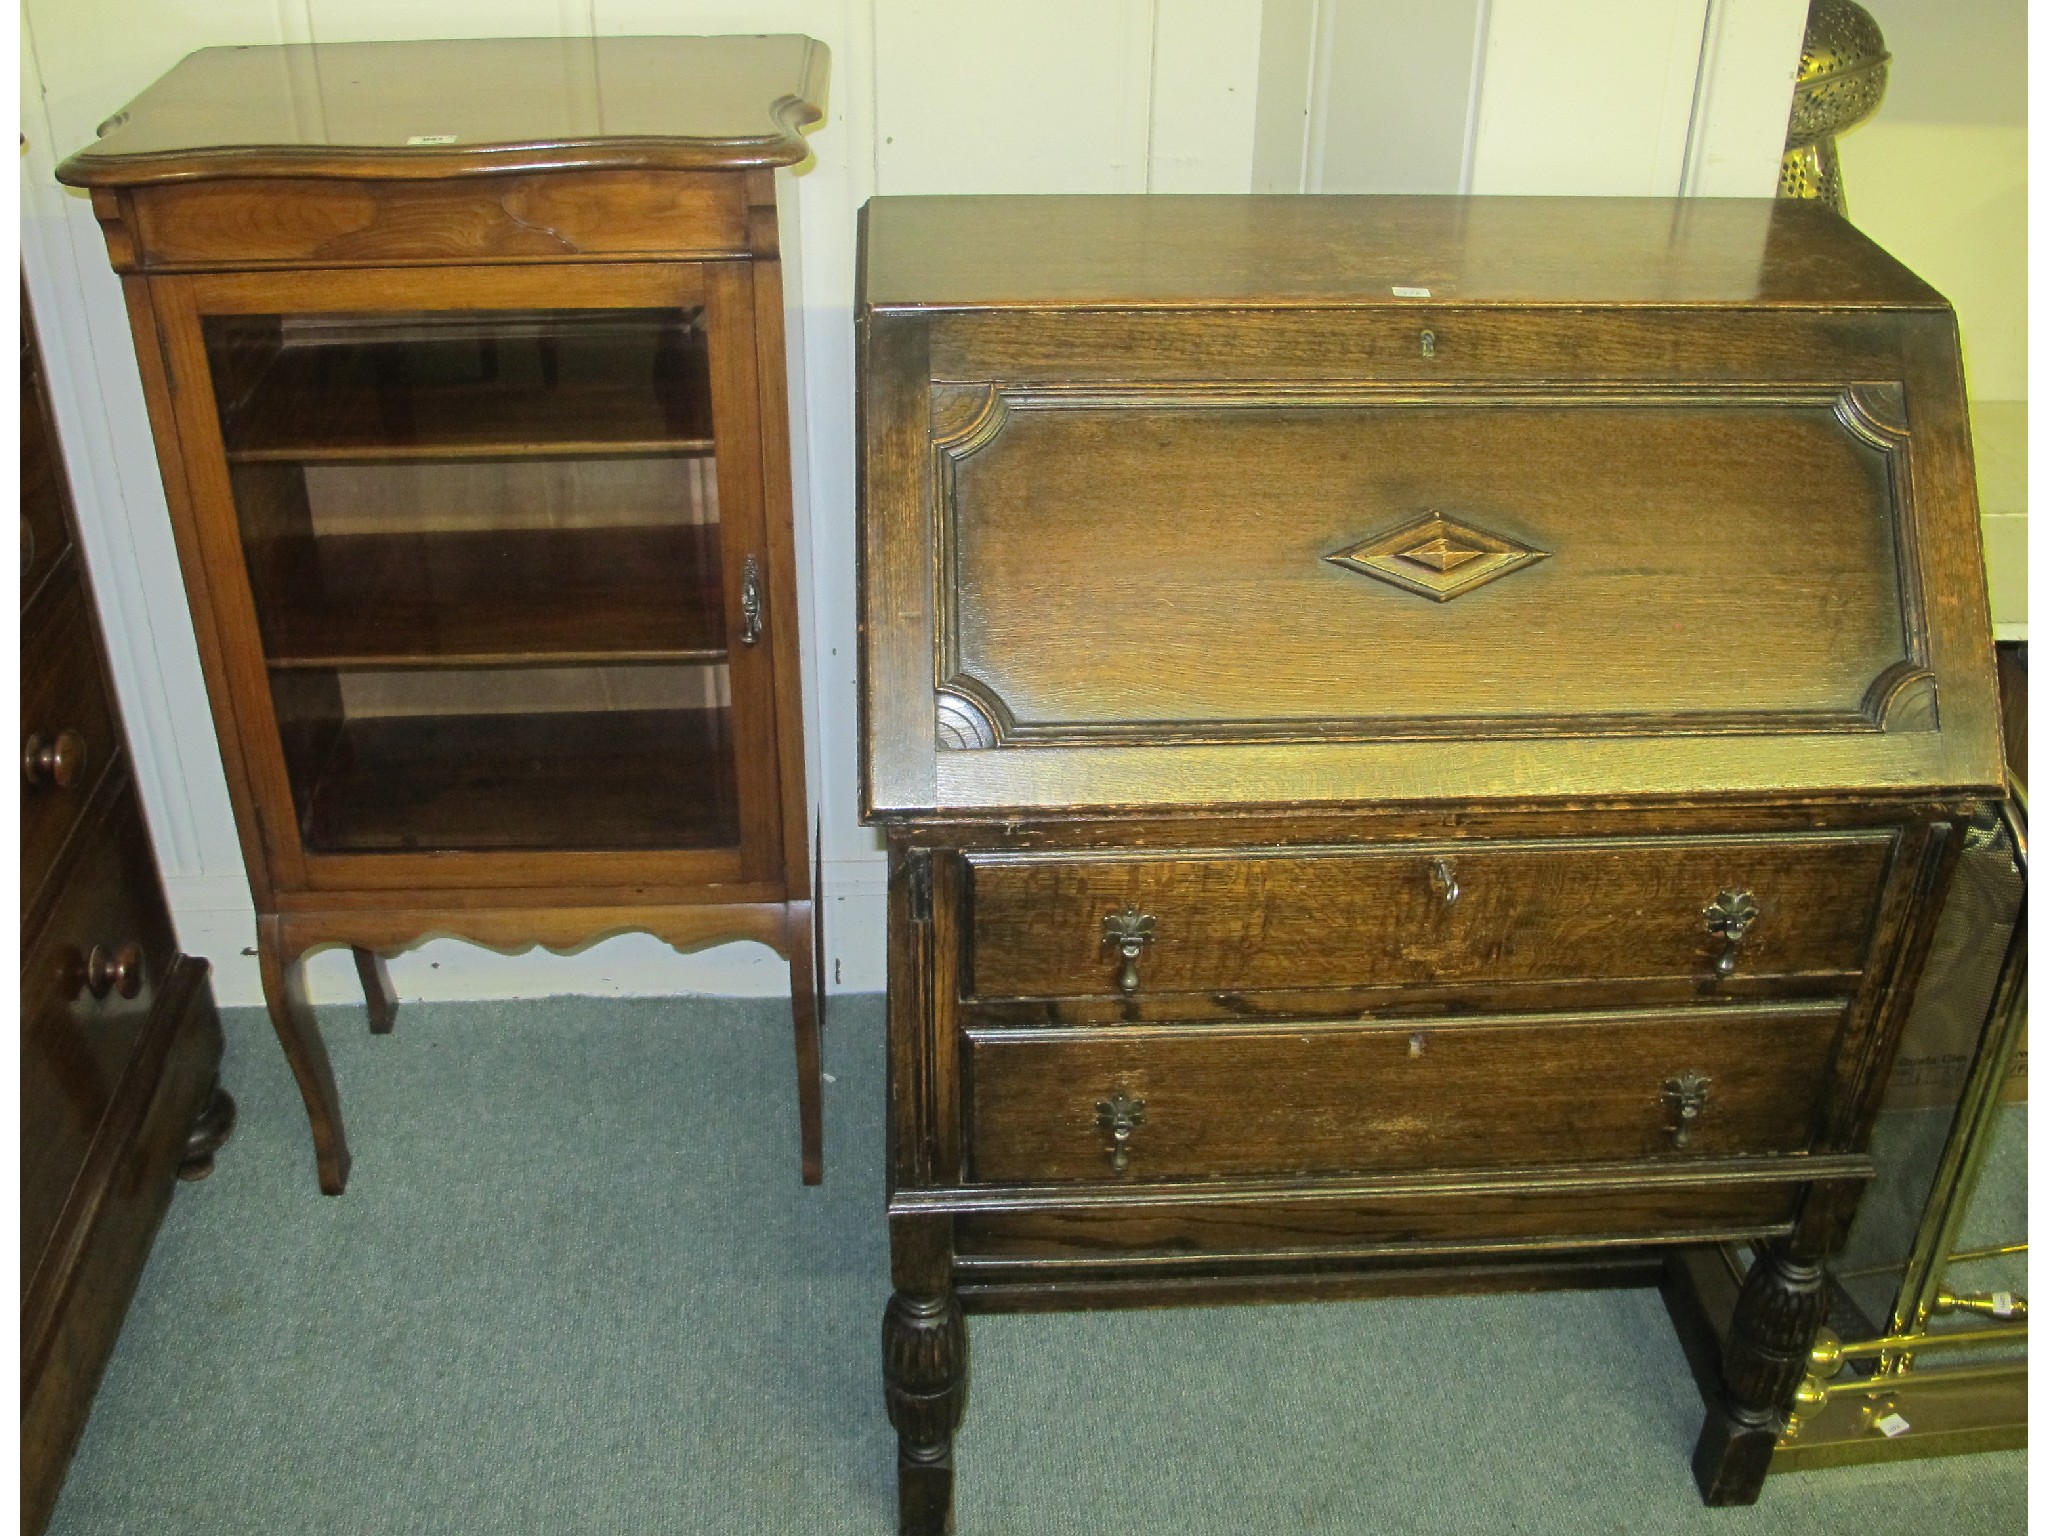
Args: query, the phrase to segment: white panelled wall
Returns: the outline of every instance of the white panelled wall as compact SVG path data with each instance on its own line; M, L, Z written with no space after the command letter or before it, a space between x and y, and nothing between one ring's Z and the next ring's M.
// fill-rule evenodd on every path
M883 868L878 837L856 821L852 296L856 210L874 193L1030 192L1457 191L1767 195L1773 187L1806 0L1124 0L181 0L25 0L22 16L23 256L144 803L184 948L212 959L222 1004L260 1003L250 905L120 297L86 200L55 185L51 167L188 51L213 45L497 35L805 32L832 49L828 119L812 133L813 160L783 178L807 717L814 807L822 822L828 977L837 992L883 986ZM681 957L646 936L623 935L571 956L498 954L435 939L391 963L401 998L489 998L569 993L782 993L787 970L768 949L741 943ZM314 956L308 979L318 1002L359 996L345 950Z

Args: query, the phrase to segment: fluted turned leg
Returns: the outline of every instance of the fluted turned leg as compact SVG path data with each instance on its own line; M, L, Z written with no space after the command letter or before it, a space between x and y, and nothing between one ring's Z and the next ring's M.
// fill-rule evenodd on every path
M953 1292L914 1296L898 1290L888 1303L883 1324L884 1374L888 1416L899 1437L898 1480L899 1529L903 1536L944 1536L952 1531L953 1437L964 1415L967 1383L967 1338L964 1317Z
M1695 1477L1705 1502L1712 1506L1747 1505L1757 1500L1795 1391L1805 1372L1809 1351L1827 1308L1823 1269L1818 1257L1796 1256L1785 1242L1764 1245L1742 1284L1722 1358L1722 1386L1717 1399L1710 1402L1693 1461Z

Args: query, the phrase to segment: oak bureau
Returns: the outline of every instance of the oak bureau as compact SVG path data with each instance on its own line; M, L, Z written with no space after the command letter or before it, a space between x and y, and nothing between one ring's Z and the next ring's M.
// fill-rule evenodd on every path
M2001 781L1993 666L1955 322L1943 299L1824 207L1798 202L1425 198L878 198L865 210L860 301L863 807L890 845L889 1201L894 1287L882 1334L905 1532L949 1527L970 1311L1225 1302L1549 1286L1662 1284L1708 1402L1694 1470L1710 1504L1754 1500L1823 1305L1823 1271L1870 1173L1866 1134L1967 817ZM1753 1243L1758 1260L1719 1326L1696 1261L1717 1241Z

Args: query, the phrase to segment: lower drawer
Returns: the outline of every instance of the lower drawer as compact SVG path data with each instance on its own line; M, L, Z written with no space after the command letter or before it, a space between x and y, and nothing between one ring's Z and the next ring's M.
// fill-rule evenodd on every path
M160 899L148 840L132 786L124 784L83 835L43 931L27 947L21 976L22 1040L22 1239L24 1255L39 1253L56 1222L86 1153L127 1071L175 954L175 941Z
M1846 1005L1831 1002L1415 1022L1108 1027L1096 1030L967 1030L968 1178L997 1183L1317 1174L1800 1152L1812 1139Z

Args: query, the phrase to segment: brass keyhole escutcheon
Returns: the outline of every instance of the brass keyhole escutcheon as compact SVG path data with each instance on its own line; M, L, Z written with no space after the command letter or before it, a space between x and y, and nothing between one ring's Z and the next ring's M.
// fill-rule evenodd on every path
M1438 889L1446 906L1454 905L1459 899L1461 892L1452 861L1448 858L1438 857L1430 863L1430 878L1433 885Z
M1137 1127L1145 1122L1145 1100L1132 1098L1120 1089L1113 1098L1097 1102L1097 1124L1111 1137L1108 1153L1112 1169L1120 1174L1128 1170L1130 1155L1129 1143Z
M1426 329L1420 333L1420 353L1422 357L1432 359L1436 356L1437 339L1433 331Z
M1158 920L1152 915L1139 912L1135 906L1127 905L1123 912L1108 914L1104 920L1104 943L1114 948L1121 960L1117 984L1124 994L1134 994L1139 984L1137 965L1141 952L1154 938Z
M1677 1111L1677 1120L1671 1131L1674 1149L1686 1149L1690 1144L1692 1131L1710 1096L1712 1079L1693 1071L1689 1071L1666 1081L1664 1087L1665 1097Z
M1724 939L1725 947L1714 963L1715 976L1725 978L1735 971L1741 946L1760 913L1760 907L1747 889L1731 888L1722 890L1702 911L1702 918L1708 932Z

